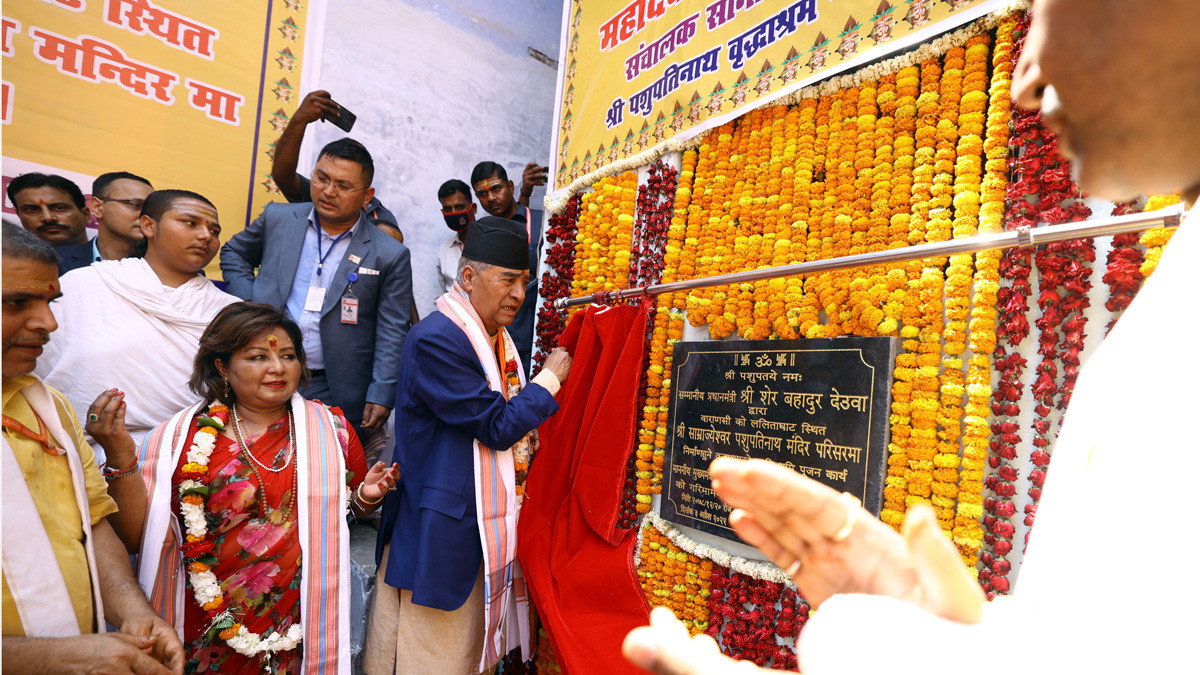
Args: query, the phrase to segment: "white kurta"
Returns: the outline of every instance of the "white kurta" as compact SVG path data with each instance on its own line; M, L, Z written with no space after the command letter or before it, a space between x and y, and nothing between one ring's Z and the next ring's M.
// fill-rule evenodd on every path
M86 419L88 407L103 391L115 387L126 393L126 426L137 445L149 430L169 419L175 413L199 400L187 387L201 334L220 309L240 300L216 288L209 280L199 275L177 288L165 287L144 259L129 258L121 260L105 261L71 271L61 278L62 297L50 305L59 325L39 359L36 375L65 394L81 419ZM103 450L93 443L99 464L104 462Z
M1193 212L1168 245L1158 268L1082 371L1051 461L1044 493L1013 595L989 604L983 623L972 627L953 626L896 601L860 595L837 596L823 605L801 635L800 661L805 673L960 673L968 670L1061 673L1163 673L1197 669L1194 641L1200 632L1200 587L1191 576L1200 544L1196 535L1196 482L1200 474L1200 359L1196 338L1200 303L1200 213Z

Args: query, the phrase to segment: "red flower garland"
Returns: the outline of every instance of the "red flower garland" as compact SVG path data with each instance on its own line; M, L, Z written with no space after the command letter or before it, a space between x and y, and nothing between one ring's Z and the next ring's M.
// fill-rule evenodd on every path
M1115 315L1106 326L1105 333L1109 332L1119 319L1119 313L1124 311L1129 305L1144 281L1144 276L1140 270L1145 258L1143 251L1139 246L1139 233L1127 233L1114 236L1106 261L1106 271L1102 280L1109 286L1110 296L1104 306ZM1113 217L1141 211L1134 202L1116 204L1112 212Z
M656 284L661 281L665 262L664 250L667 242L667 233L673 216L675 192L678 185L679 171L660 160L650 165L647 181L639 187L639 192L629 279L630 287Z
M1027 362L1016 350L1030 332L1027 316L1029 311L1031 255L1028 249L1010 248L1004 252L999 269L1002 285L997 294L997 338L993 364L1000 378L993 394L990 453L987 461L992 471L985 479L985 486L992 494L984 500L984 535L978 579L989 599L1010 590L1008 575L1012 566L1007 557L1012 548L1015 485L1019 473L1014 463L1021 440L1018 418L1020 414L1019 402L1024 392L1023 376ZM1035 115L1015 107L1012 112L1013 132L1010 136L1008 161L1010 180L1006 197L1006 227L1010 230L1020 226L1037 224L1032 207L1036 193L1033 160L1021 157L1022 148L1031 148L1038 133ZM1028 15L1023 13L1017 20L1012 58L1018 59L1028 25Z
M1085 335L1086 317L1083 312L1090 305L1086 294L1090 288L1090 264L1094 259L1094 241L1086 239L1045 245L1033 257L1039 273L1039 292L1037 303L1042 313L1035 322L1039 330L1038 353L1042 355L1032 389L1035 401L1034 437L1031 458L1029 500L1024 509L1026 526L1033 526L1049 461L1052 442L1058 431L1051 433L1049 416L1052 406L1064 410L1069 403L1078 373L1079 357ZM1043 127L1039 113L1032 120L1037 123L1037 144L1026 147L1027 168L1037 171L1029 177L1031 194L1038 194L1038 200L1027 215L1035 222L1054 224L1084 220L1091 214L1070 174L1069 165L1057 150L1057 140L1053 133ZM1059 382L1060 365L1063 377Z
M631 287L653 285L661 282L665 261L665 251L668 230L674 213L674 200L680 172L661 160L656 160L649 168L649 174L645 183L639 186L630 263L629 283ZM636 479L639 470L636 453L631 453L627 467L618 526L624 528L634 528L638 522ZM651 342L656 323L651 320L647 325L637 411L642 411L646 405L647 379ZM655 300L643 299L653 310Z
M806 601L794 590L773 582L754 579L718 565L714 565L709 599L710 625L706 633L718 641L724 653L736 659L751 661L759 666L780 670L795 670L797 666L794 643L810 614L810 608Z
M547 270L543 274L539 288L545 300L539 312L537 327L537 349L534 357L535 369L541 367L547 355L558 343L558 339L565 327L565 314L553 308L554 299L570 297L574 272L575 244L582 194L576 194L570 198L563 212L551 217L545 238L550 245L546 255Z

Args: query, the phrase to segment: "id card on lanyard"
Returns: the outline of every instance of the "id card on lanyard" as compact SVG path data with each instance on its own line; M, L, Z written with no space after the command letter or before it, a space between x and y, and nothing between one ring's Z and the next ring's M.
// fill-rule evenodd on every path
M341 299L341 322L344 324L356 325L358 322L358 300L354 294L353 285L359 279L356 273L352 272L347 275L349 283L346 292Z
M316 269L316 285L310 286L305 300L304 311L321 312L324 304L327 289L320 282L324 263L338 242L350 234L351 230L346 231L333 238L329 249L322 253L322 243L325 236L318 226L317 238L318 258Z

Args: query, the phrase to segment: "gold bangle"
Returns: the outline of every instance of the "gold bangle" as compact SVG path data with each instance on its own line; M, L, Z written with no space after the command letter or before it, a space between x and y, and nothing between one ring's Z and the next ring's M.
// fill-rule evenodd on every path
M364 507L377 505L383 501L384 497L380 497L377 501L368 501L363 494L363 485L361 482L356 491L356 498L359 502L360 506Z

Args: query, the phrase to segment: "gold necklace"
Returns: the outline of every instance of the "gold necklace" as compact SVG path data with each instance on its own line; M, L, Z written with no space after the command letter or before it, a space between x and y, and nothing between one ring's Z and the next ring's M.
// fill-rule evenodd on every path
M250 452L248 447L243 439L244 435L241 428L241 419L238 413L236 403L232 407L235 433L240 446L250 457L252 461L267 470L272 472L277 473L285 469L290 465L294 451L294 426L291 409L288 409L288 437L287 456L283 465L277 468L273 466L268 466L259 460Z
M266 521L265 515L268 505L265 490L265 483L255 464L275 473L282 471L290 465L292 456L295 450L294 420L292 410L288 408L288 456L283 466L277 469L267 466L259 461L251 452L243 437L240 422L240 418L235 404L232 408L234 423L234 433L241 452L252 461L248 464L258 483L259 501L259 521ZM290 516L297 499L297 471L292 471L292 490L287 506L283 509L279 523L285 523Z

